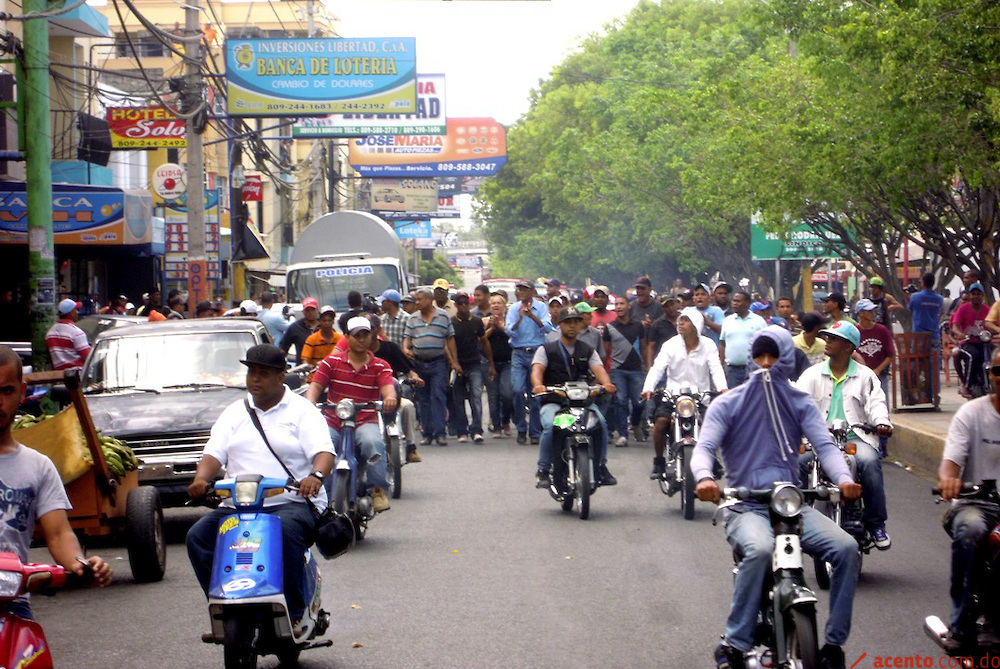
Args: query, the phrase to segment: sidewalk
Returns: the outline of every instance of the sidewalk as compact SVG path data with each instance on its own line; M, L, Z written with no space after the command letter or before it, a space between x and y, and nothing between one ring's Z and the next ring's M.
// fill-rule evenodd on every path
M950 386L946 386L942 375L940 411L897 410L889 415L894 427L894 434L888 444L888 460L899 462L912 468L918 474L936 479L939 466L948 429L955 412L968 401L959 395L957 382L952 373Z

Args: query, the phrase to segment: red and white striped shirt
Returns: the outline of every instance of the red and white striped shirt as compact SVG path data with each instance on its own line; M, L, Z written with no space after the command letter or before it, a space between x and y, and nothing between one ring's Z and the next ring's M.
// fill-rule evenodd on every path
M371 352L367 352L368 360L366 364L356 370L349 360L347 351L335 351L320 362L312 379L312 383L317 383L328 389L328 401L332 403L347 398L360 402L369 402L381 399L380 387L393 384L392 368L383 360L374 356ZM373 410L358 411L356 425L375 422L377 418ZM324 411L328 426L340 430L340 421L331 409Z
M86 335L73 321L66 319L59 319L49 330L46 335L46 341L54 369L59 370L82 367L90 350Z

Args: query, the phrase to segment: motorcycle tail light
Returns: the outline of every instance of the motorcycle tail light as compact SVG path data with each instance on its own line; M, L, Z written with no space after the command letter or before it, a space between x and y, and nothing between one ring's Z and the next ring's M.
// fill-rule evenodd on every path
M335 413L340 420L347 420L354 417L355 411L355 406L353 401L345 398L339 401L336 406Z
M857 447L856 443L852 442L848 442L844 448L844 452L849 455L855 455L857 451Z
M679 416L683 418L691 418L696 413L696 404L692 398L688 397L682 397L676 401L676 410Z
M236 481L234 488L234 502L241 505L246 504L251 504L255 502L257 498L257 494L259 483L256 481Z
M19 593L22 580L22 576L21 572L3 571L0 574L0 597L7 598L11 598L16 597Z
M804 497L801 491L793 485L788 484L784 485L779 485L771 496L770 507L776 513L784 517L794 517L800 514L804 503Z

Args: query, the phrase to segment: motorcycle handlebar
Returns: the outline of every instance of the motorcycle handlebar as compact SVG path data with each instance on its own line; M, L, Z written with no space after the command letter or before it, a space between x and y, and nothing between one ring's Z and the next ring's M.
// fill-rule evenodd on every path
M549 394L566 393L566 386L559 386L545 386L544 392L540 393L532 393L532 397L540 397ZM601 394L609 394L602 385L587 385L588 391L592 394L596 393Z
M744 487L727 487L722 490L722 497L725 499L743 501L758 501L764 503L768 502L776 488L758 489L751 489ZM835 487L819 486L813 489L803 488L797 488L807 499L816 499L825 500L830 499L839 493L839 489Z

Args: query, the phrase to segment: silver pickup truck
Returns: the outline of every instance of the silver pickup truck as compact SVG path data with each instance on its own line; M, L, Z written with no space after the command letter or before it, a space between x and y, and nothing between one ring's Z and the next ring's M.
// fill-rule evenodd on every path
M211 428L226 407L245 396L245 367L239 362L252 345L273 342L264 325L254 318L212 318L145 323L114 328L103 333L96 340L83 372L81 382L95 425L103 433L126 440L142 462L138 472L140 484L156 485L166 506L183 502Z

